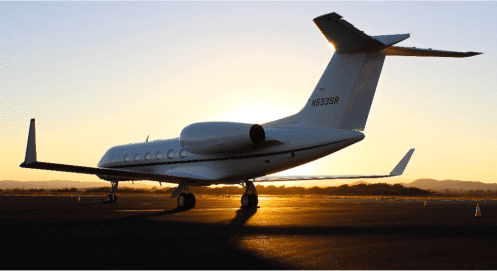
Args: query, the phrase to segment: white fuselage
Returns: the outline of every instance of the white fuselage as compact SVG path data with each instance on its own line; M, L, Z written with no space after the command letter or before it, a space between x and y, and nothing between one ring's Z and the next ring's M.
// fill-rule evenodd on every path
M207 185L221 183L234 183L278 172L301 165L328 155L363 139L365 134L354 131L337 129L331 130L326 130L303 128L266 128L266 141L248 150L246 149L236 153L208 155L200 155L187 152L182 148L179 138L116 146L108 150L99 162L97 167L118 169L168 175L168 172L198 172L211 180L192 181L190 185ZM172 178L166 182L178 183L178 178ZM105 176L98 176L106 180L112 180L112 178Z

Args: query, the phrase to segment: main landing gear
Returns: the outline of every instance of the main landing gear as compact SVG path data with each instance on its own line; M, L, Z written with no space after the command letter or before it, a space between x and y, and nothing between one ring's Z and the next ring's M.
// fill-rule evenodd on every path
M107 195L106 200L105 202L112 203L117 201L117 196L113 193L116 193L118 188L118 181L112 181L111 184L111 194Z
M258 204L258 197L254 184L250 181L246 181L245 184L246 184L246 188L245 192L241 198L241 207L244 208L257 208Z
M183 209L191 209L195 207L196 201L194 194L190 193L181 193L178 197L177 201L178 205L178 208Z
M185 182L180 183L177 189L173 192L172 197L174 197L180 193L177 199L178 209L184 209L182 210L191 209L195 207L196 201L194 194L190 193L189 194L188 188L189 184L188 181L183 181Z

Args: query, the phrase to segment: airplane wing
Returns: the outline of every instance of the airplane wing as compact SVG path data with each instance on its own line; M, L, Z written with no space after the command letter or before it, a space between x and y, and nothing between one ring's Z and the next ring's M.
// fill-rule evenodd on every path
M115 169L79 166L63 164L51 163L35 161L35 162L28 163L24 162L19 167L26 168L39 169L57 171L77 173L87 174L91 174L103 176L109 176L121 178L124 180L147 180L167 182L173 182L175 183L180 181L180 179L173 176L168 176L166 175L149 173L134 171ZM175 178L178 181L174 181Z
M186 178L194 180L209 180L216 177L201 170L194 170L192 171L177 169L173 172L167 172L167 174L161 174L117 169L106 168L90 167L71 165L53 163L41 162L37 161L35 125L35 119L31 119L25 161L19 166L25 168L40 169L76 173L100 175L101 176L108 176L117 177L123 180L147 180L176 183L179 183Z
M406 155L403 158L391 172L390 174L386 175L351 175L331 176L327 175L315 176L277 176L263 177L255 178L254 181L257 182L285 181L297 181L316 180L339 179L353 179L376 178L382 178L389 177L398 176L402 175L415 149L410 149Z

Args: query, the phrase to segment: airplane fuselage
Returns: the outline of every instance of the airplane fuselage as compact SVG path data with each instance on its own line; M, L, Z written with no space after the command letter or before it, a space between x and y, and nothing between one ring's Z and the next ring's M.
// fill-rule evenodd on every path
M235 153L208 155L201 155L188 152L182 148L179 138L116 146L109 149L99 162L97 167L127 170L168 175L172 173L177 176L184 172L196 172L203 177L211 178L211 180L202 180L195 182L191 182L191 185L207 185L219 183L234 183L274 173L298 166L323 157L362 140L365 136L360 132L339 129L331 130L326 130L302 128L267 128L267 140L257 146ZM179 183L180 179L172 178L166 182ZM110 176L98 176L106 180L114 180Z

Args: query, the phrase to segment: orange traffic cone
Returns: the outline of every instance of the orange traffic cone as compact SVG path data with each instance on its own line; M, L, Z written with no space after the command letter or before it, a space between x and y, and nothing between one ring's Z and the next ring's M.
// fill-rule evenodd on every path
M428 206L428 203L426 199L425 198L424 205L424 206Z
M475 217L481 217L481 212L479 202L476 207L476 210Z

